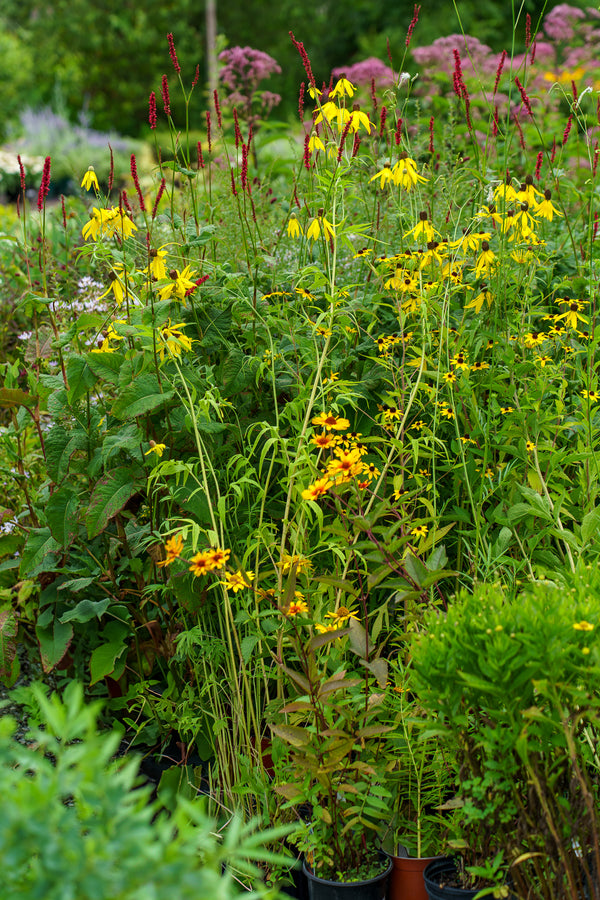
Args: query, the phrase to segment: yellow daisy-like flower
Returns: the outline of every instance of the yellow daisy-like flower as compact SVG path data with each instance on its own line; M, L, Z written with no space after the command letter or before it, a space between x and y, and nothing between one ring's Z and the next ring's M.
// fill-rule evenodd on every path
M355 608L349 608L345 606L340 606L334 611L330 612L325 615L325 619L330 619L334 622L336 627L339 628L348 623L352 619L360 621Z
M381 171L377 173L369 179L369 183L379 179L381 190L385 188L386 184L394 182L394 178L391 166L387 162Z
M598 401L600 399L600 395L596 391L584 389L580 392L582 397L589 400L593 403Z
M333 483L326 475L313 483L306 489L302 491L302 498L306 500L311 500L316 501L326 493L333 485Z
M591 623L585 620L580 621L582 622L574 623L573 625L573 629L579 631L584 631L588 632L593 630L595 626Z
M409 192L419 183L426 183L429 179L417 173L417 165L414 160L406 156L394 165L392 171L393 180L396 185Z
M146 451L144 455L148 455L152 453L156 454L157 457L162 457L163 453L167 446L163 443L157 443L152 440L150 442L150 447L148 451Z
M294 617L300 614L304 614L310 612L307 603L303 600L294 600L290 602L288 607L282 610L285 615Z
M222 549L217 547L209 549L206 553L211 569L216 570L223 568L229 559L231 551L228 549Z
M514 408L511 406L504 406L506 407L501 407L500 410L501 414L506 415L510 413L514 412Z
M426 538L429 528L424 524L416 526L411 529L410 534L416 537L421 538Z
M172 356L177 357L181 356L182 349L190 350L192 346L192 340L180 330L186 326L186 323L179 323L172 325L169 317L167 324L161 327L158 331L159 338L162 342L158 348L159 356L162 363L166 353L169 352Z
M328 464L326 476L337 479L343 482L347 481L360 474L364 469L361 459L361 455L359 451L355 450L346 451L338 449L336 457Z
M93 186L96 192L99 192L99 185L97 177L94 170L94 166L89 166L88 170L85 174L81 183L81 187L88 192Z
M476 277L481 277L482 274L490 271L495 266L497 261L494 253L490 248L488 241L483 240L481 244L481 252L477 260L475 268L475 273Z
M307 231L307 238L317 242L322 233L325 239L335 238L335 231L334 227L325 217L321 209L318 214L311 223Z
M82 228L82 235L86 241L91 237L95 241L102 236L111 237L118 235L123 238L130 237L138 228L117 206L110 209L92 209L92 217L88 223Z
M339 626L336 624L327 624L315 623L315 629L319 634L327 633L331 633L335 632L339 630Z
M299 222L295 215L292 215L289 220L287 228L287 234L289 237L296 238L301 237L303 233Z
M415 240L419 240L419 237L424 237L425 241L428 243L434 240L437 233L429 222L427 212L423 211L419 214L419 219L416 225L405 234L404 237L411 237Z
M309 153L313 153L315 149L325 151L325 146L323 142L319 136L314 132L313 133L310 138L308 143L308 147Z
M236 593L246 588L251 588L255 573L252 571L245 571L239 570L234 573L225 572L225 580L219 583L234 593Z
M282 560L276 565L281 568L283 574L287 574L294 568L298 574L305 570L308 571L312 568L312 564L308 558L295 554L289 554L285 551L282 558Z
M339 441L339 437L330 433L325 432L314 435L311 439L312 443L322 449L332 448L332 447L336 446Z
M536 444L529 440L526 443L526 448L527 452L532 452L536 450Z
M183 539L181 535L175 535L174 537L170 538L165 542L164 549L167 557L156 564L160 567L170 566L182 553L183 549Z
M194 576L199 577L208 573L213 569L211 557L208 551L200 551L192 557L190 562L189 571L193 573Z
M344 76L342 76L329 94L329 98L342 97L346 95L349 97L353 97L356 87Z
M169 273L170 282L159 290L159 296L161 300L169 299L173 294L177 297L184 301L187 293L197 287L196 283L194 279L196 273L192 272L190 264L181 271L175 270Z
M350 422L343 417L337 416L330 412L326 413L322 413L312 419L312 424L315 425L326 428L327 431L336 430L344 431L350 429Z

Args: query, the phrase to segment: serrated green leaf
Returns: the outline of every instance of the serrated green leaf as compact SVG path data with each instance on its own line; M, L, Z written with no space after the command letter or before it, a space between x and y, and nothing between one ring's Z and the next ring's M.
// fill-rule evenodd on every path
M174 390L162 391L157 378L154 374L146 373L135 378L133 382L122 390L111 411L114 416L121 419L130 419L156 409L171 399L174 395Z
M106 526L111 518L121 511L130 498L135 494L138 489L135 473L129 467L118 467L110 472L98 481L91 496L85 520L89 538L91 539L100 533Z
M121 367L124 361L123 355L117 352L112 353L108 352L88 352L85 358L91 370L99 377L111 384L116 385L119 383L119 375Z
M46 436L45 441L46 464L50 476L55 483L60 483L68 472L69 462L75 452L87 449L88 441L86 433L81 428L70 431L61 426L54 426Z
M71 356L68 360L66 369L67 373L67 380L69 385L68 392L68 396L69 404L73 404L87 393L96 384L96 376L88 364L85 358L80 356Z
M20 567L20 577L32 577L44 571L53 571L55 560L50 561L50 556L60 550L60 546L52 536L49 528L45 527L30 532L22 552Z

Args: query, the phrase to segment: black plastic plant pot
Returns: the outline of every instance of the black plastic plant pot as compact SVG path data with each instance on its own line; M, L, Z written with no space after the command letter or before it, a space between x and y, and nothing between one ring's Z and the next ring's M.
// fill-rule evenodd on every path
M392 860L385 857L382 861L382 872L373 878L366 880L354 882L346 882L332 881L318 877L313 873L304 861L303 870L307 880L308 890L308 900L385 900L388 882L392 867Z
M425 885L429 900L472 900L480 890L448 886L447 882L453 878L457 871L456 861L449 857L443 857L430 862L423 874Z

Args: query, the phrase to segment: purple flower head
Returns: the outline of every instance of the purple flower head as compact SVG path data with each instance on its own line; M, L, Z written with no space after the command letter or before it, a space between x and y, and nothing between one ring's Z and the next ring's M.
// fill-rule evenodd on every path
M274 74L281 74L281 68L275 59L265 52L248 47L237 46L220 52L218 59L224 64L219 74L222 84L229 90L229 94L225 97L225 103L242 107L240 111L246 119L250 120L252 104L260 82ZM272 92L264 91L261 97L261 112L263 116L268 114L272 108L280 102L280 96Z
M584 11L568 4L560 4L553 8L544 20L543 28L548 37L556 41L566 41L570 40L574 37L575 33L573 26L577 20L585 19L586 15Z
M378 86L388 86L393 84L394 80L394 73L392 69L377 58L371 57L367 59L349 66L335 68L331 71L335 79L339 78L343 75L352 83L358 86L369 87L373 78Z

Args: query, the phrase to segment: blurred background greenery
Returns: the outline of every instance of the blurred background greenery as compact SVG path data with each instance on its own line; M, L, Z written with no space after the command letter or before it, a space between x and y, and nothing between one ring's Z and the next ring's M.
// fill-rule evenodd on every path
M196 0L147 0L143 5L136 0L2 0L0 7L0 85L3 113L0 123L0 141L18 137L19 115L23 109L48 107L71 122L136 138L146 132L149 91L154 90L159 98L162 73L175 78L167 52L166 34L173 31L185 86L192 82L196 65L200 64L201 84L206 82L205 16L206 0L199 4ZM218 48L249 45L272 55L283 71L263 86L282 95L283 100L278 112L280 119L295 115L298 87L304 76L300 59L289 38L290 29L306 45L317 80L329 80L331 69L374 56L387 62L387 38L395 67L402 63L407 28L413 13L413 2L391 4L386 0L322 0L318 4L287 0L274 4L256 0L216 0ZM495 0L458 0L456 6L448 0L423 0L413 46L430 44L435 38L465 30L498 51L511 49L514 20L520 16L516 31L516 51L524 50L525 14L530 13L534 27L541 15L557 4L536 0L508 3ZM207 104L206 91L197 91L192 106L192 127L200 127ZM172 92L174 120L182 121L176 91ZM571 5L585 7L585 0L575 0Z

